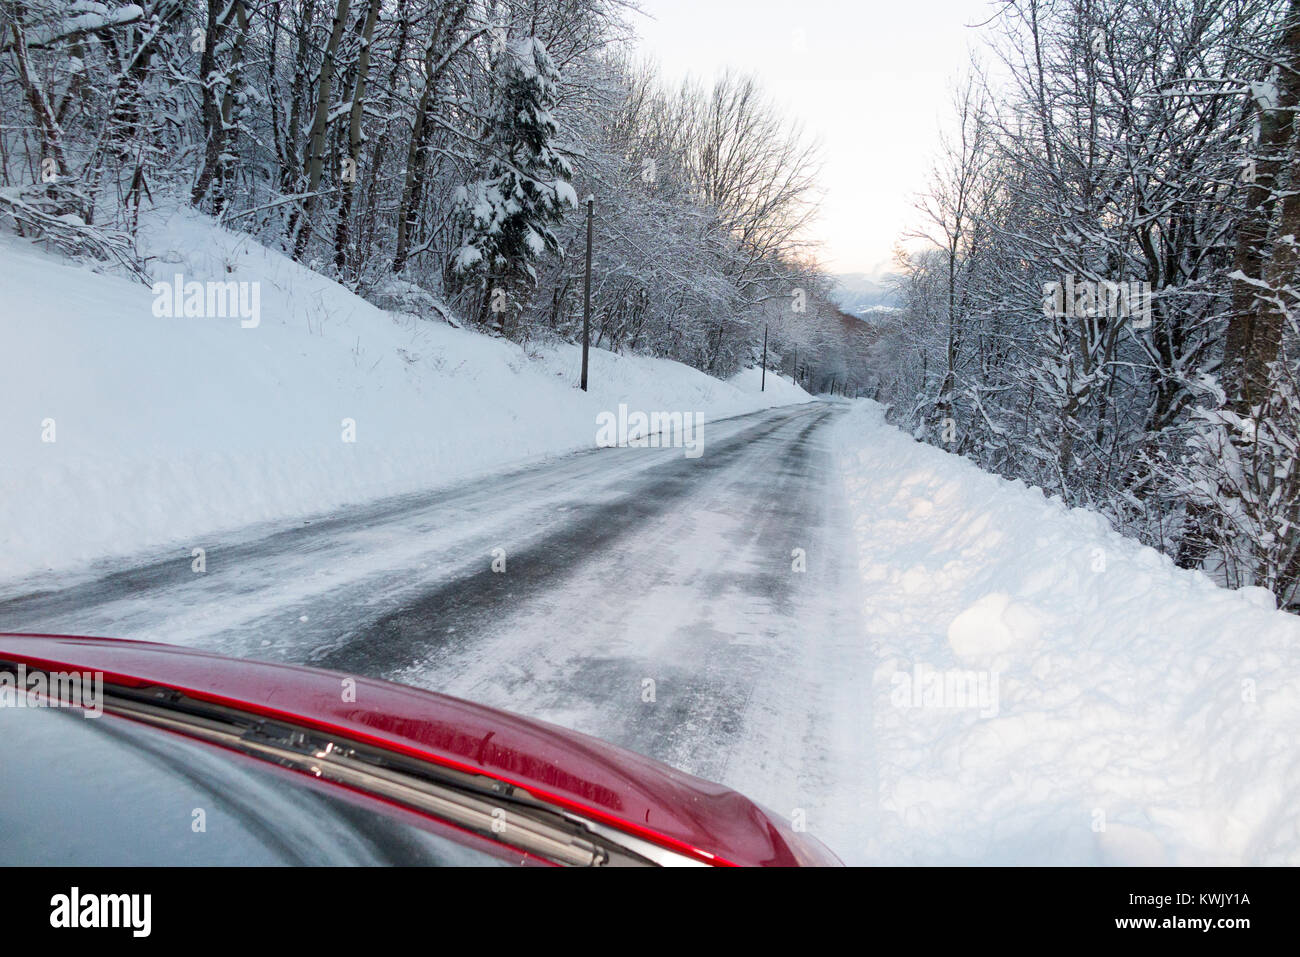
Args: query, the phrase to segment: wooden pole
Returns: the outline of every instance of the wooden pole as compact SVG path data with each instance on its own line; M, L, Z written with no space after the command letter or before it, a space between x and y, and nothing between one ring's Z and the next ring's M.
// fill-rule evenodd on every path
M587 199L587 226L585 272L584 281L584 307L581 379L581 390L588 391L588 381L590 328L591 280L592 244L592 225L593 219L594 197L589 195Z

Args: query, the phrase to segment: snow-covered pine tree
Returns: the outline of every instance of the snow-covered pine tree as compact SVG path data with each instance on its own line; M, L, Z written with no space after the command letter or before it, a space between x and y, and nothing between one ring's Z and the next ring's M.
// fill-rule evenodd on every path
M488 174L460 189L456 195L463 227L463 244L452 254L451 271L465 289L474 293L467 310L502 334L515 334L514 325L536 280L535 262L546 250L558 251L560 245L551 227L560 221L566 208L578 206L568 161L554 148L557 126L552 111L557 101L559 74L542 41L532 36L507 42L497 62L494 108L487 133Z

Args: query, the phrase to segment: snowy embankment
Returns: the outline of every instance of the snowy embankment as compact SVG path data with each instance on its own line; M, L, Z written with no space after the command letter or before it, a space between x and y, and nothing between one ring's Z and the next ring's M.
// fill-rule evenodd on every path
M81 566L98 560L193 544L195 539L255 523L305 516L378 497L439 486L522 461L596 446L598 413L618 410L695 413L714 419L809 399L798 387L769 374L766 393L757 392L757 369L742 373L734 386L677 363L592 350L589 394L576 389L581 352L569 345L523 347L429 319L388 313L250 238L192 214L177 213L145 225L142 242L155 280L239 284L246 310L226 317L165 317L152 289L56 260L23 240L0 236L0 449L0 580Z
M867 638L877 661L871 708L878 772L878 818L863 833L865 858L890 863L1300 864L1300 620L1273 609L1263 590L1227 591L1112 530L1098 514L1067 508L1038 490L984 473L968 461L915 441L884 422L882 406L862 401L836 425L854 521Z

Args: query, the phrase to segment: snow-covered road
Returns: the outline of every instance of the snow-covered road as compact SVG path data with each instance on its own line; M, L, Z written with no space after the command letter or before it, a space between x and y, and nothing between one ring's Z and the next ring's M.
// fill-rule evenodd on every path
M859 620L849 518L829 447L830 424L844 407L816 402L707 424L702 456L690 459L679 449L622 448L579 454L432 493L404 497L286 527L263 527L223 542L203 543L205 570L195 572L189 550L100 578L55 580L40 592L0 599L0 621L9 630L94 634L186 644L232 655L296 662L397 680L554 721L735 787L826 840L849 860L861 854L846 844L862 833L874 796L870 701L872 665Z
M1300 862L1300 761L1293 744L1300 721L1300 624L1254 591L1230 592L1111 529L1102 518L981 471L965 459L917 442L884 421L883 407L818 401L707 423L698 459L679 448L616 448L570 455L423 493L199 543L207 567L196 572L190 546L112 574L51 575L0 594L0 628L150 639L389 678L557 722L730 785L821 838L849 863L1215 864Z

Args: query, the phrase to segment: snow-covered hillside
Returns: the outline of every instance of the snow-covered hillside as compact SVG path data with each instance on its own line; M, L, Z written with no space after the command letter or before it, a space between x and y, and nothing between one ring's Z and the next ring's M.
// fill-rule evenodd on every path
M1231 592L1116 533L1095 513L1067 508L1018 482L1007 482L884 424L882 407L864 400L837 424L859 558L862 621L877 665L870 707L879 795L864 795L856 859L892 863L1300 864L1300 753L1294 743L1300 720L1300 620L1274 609L1272 596L1261 588Z
M177 213L145 224L142 243L159 282L246 283L244 319L157 316L178 311L145 286L58 261L25 241L0 237L0 405L0 446L6 450L0 465L0 579L166 547L188 548L195 536L452 482L529 458L594 447L598 416L626 403L632 411L696 412L713 419L809 398L802 390L772 374L758 393L758 370L746 371L733 386L678 363L592 350L589 394L578 391L579 350L567 345L524 347L432 320L386 313L241 233L221 229L197 214Z

